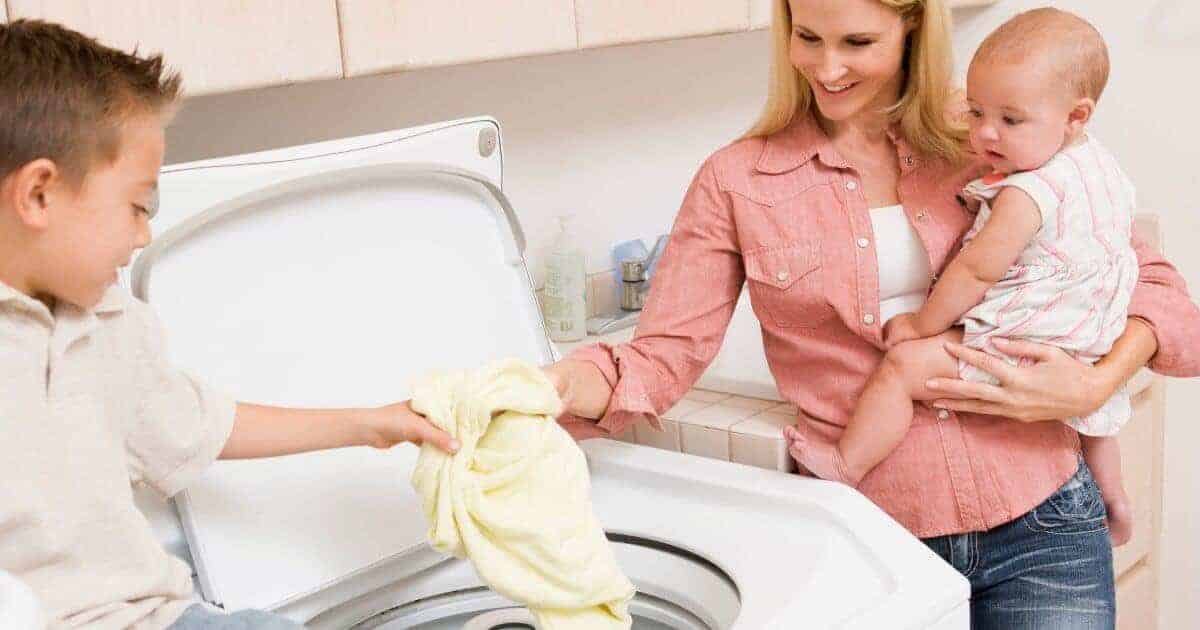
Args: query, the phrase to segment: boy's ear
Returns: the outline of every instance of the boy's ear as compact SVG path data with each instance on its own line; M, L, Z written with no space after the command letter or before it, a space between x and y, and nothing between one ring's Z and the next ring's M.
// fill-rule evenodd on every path
M53 188L61 183L61 172L53 161L43 158L29 162L11 174L4 188L6 199L14 209L21 222L31 229L42 230L48 226L50 201L54 192Z
M1083 129L1089 122L1096 108L1096 103L1093 99L1085 97L1077 100L1068 114L1068 132L1073 135Z

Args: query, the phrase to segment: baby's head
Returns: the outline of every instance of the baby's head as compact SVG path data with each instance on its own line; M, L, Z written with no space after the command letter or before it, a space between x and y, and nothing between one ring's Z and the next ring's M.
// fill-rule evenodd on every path
M148 222L157 205L157 177L164 153L164 129L180 93L179 76L164 71L161 56L143 58L106 47L87 37L54 24L23 20L0 26L0 279L19 291L49 303L60 300L85 308L94 306L116 279L116 271L151 240Z
M1051 7L1029 11L1012 18L988 36L977 51L968 70L967 87L971 147L997 170L1006 173L1037 169L1062 148L1082 136L1108 79L1109 63L1107 48L1101 35L1091 24L1072 14Z

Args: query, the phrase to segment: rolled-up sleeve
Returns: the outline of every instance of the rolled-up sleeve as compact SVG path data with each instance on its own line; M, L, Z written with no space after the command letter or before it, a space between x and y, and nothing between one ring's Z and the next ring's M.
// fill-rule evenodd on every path
M171 496L185 488L218 458L232 431L237 403L230 397L169 364L165 350L164 335L160 324L147 307L142 306L142 315L146 322L146 335L138 357L137 384L140 398L136 417L126 437L126 448L132 482L148 484L166 496Z
M1200 376L1200 310L1190 297L1185 281L1175 267L1135 232L1133 242L1139 263L1139 276L1129 308L1129 316L1139 318L1152 328L1157 340L1157 351L1149 363L1150 369L1161 374L1182 377Z
M691 387L718 352L745 279L729 197L721 185L712 159L703 165L691 183L673 227L669 243L659 263L633 340L619 345L598 344L577 349L566 358L595 364L613 389L607 410L593 430L573 430L577 436L620 434L641 419L657 425L657 417L676 403Z

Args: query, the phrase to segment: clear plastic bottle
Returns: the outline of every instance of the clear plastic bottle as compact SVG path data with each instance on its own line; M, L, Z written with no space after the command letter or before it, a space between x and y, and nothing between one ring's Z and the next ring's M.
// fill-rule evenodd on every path
M559 216L560 232L546 261L546 276L543 307L546 324L553 341L574 341L582 339L586 334L586 273L584 253L574 244L570 230L569 216Z

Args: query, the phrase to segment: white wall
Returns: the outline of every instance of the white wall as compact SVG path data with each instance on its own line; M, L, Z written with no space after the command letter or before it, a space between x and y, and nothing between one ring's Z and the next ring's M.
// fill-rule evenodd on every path
M765 32L595 50L421 71L190 99L168 134L168 163L337 138L483 114L493 115L501 122L505 156L505 190L515 205L530 242L531 266L540 279L540 260L557 230L556 213L575 213L574 232L584 236L590 272L611 268L609 250L613 242L667 232L692 175L709 153L743 133L752 123L765 96L767 36Z
M555 213L575 211L577 232L585 235L590 271L608 268L608 248L614 241L666 231L695 168L709 153L739 135L755 119L765 93L767 37L758 33L624 47L200 98L189 102L169 134L168 162L176 162L334 138L480 114L495 115L503 125L506 161L506 188L528 233L535 270L553 234ZM1193 0L1142 3L1072 0L1051 3L1087 16L1106 34L1113 56L1113 76L1092 128L1118 156L1139 187L1143 207L1162 213L1169 255L1200 294L1200 203L1195 201L1200 161L1197 71L1200 43L1200 15ZM1200 519L1194 516L1199 487L1193 447L1200 443L1200 426L1189 413L1200 406L1200 380L1173 382L1169 389L1166 464L1166 536L1162 607L1163 629L1200 626L1200 598L1195 597L1200 569ZM956 49L962 67L985 33L1016 11L1046 2L1003 0L992 8L960 12ZM1151 17L1166 10L1168 33L1161 33Z

